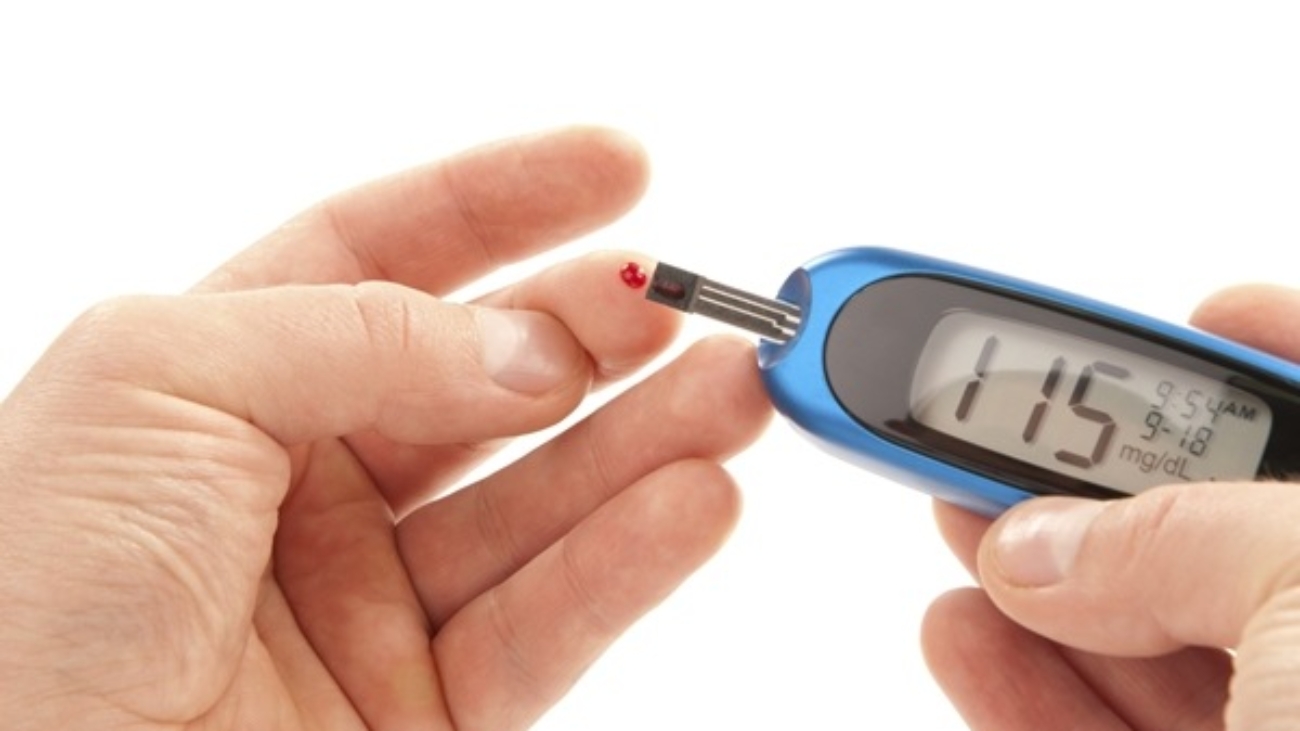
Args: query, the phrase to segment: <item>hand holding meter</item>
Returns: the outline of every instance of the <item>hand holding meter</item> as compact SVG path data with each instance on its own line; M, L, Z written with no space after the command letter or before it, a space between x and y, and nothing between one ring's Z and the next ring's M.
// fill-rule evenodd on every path
M990 517L1029 496L1051 494L1106 498L1135 494L1160 484L1286 477L1300 471L1300 366L1198 331L1166 323L1102 303L997 274L896 250L860 247L827 253L792 273L774 299L749 294L668 265L657 266L646 297L656 302L720 319L760 335L759 367L777 410L835 455Z

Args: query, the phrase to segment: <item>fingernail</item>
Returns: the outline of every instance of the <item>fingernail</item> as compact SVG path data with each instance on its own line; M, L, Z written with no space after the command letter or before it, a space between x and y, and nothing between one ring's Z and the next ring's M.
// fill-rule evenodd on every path
M571 377L578 366L580 353L572 335L553 317L535 312L486 308L477 308L475 312L480 335L482 366L495 383L513 391L529 394L541 394L558 387Z
M1079 499L1043 500L1040 504L1027 506L1009 515L995 540L994 555L997 566L1004 580L1015 586L1040 587L1058 583L1068 575L1075 562L1081 544L1093 520L1106 505L1102 501Z

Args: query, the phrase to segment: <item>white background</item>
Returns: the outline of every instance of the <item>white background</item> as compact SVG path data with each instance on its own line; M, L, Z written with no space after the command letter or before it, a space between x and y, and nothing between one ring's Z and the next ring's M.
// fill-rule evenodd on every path
M1000 2L528 2L331 3L5 2L0 10L0 312L0 384L6 391L63 325L91 302L117 293L177 291L305 205L340 188L493 138L573 122L616 125L641 138L653 158L654 179L644 203L623 221L563 252L628 246L758 292L773 291L791 268L828 248L867 244L910 248L1038 280L1180 321L1206 292L1242 279L1293 283L1300 186L1300 18L1288 3ZM721 556L620 642L539 727L547 729L889 728L956 729L963 726L923 667L917 644L918 623L931 597L968 581L932 530L927 498L824 457L779 421L755 448L732 462L746 492L747 516ZM685 339L722 328L694 321Z

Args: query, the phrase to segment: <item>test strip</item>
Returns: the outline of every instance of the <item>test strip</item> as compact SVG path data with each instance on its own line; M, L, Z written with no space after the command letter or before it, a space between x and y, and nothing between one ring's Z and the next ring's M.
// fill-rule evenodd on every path
M797 306L781 300L764 297L724 285L689 271L660 262L655 268L646 297L650 300L689 313L700 314L742 329L777 343L784 343L791 339L797 331L801 321L801 311Z

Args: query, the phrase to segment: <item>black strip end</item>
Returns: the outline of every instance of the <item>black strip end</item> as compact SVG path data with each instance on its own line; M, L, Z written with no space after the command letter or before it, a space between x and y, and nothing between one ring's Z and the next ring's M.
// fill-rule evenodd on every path
M667 264L658 263L654 271L646 295L646 299L686 312L690 312L700 281L699 275Z

